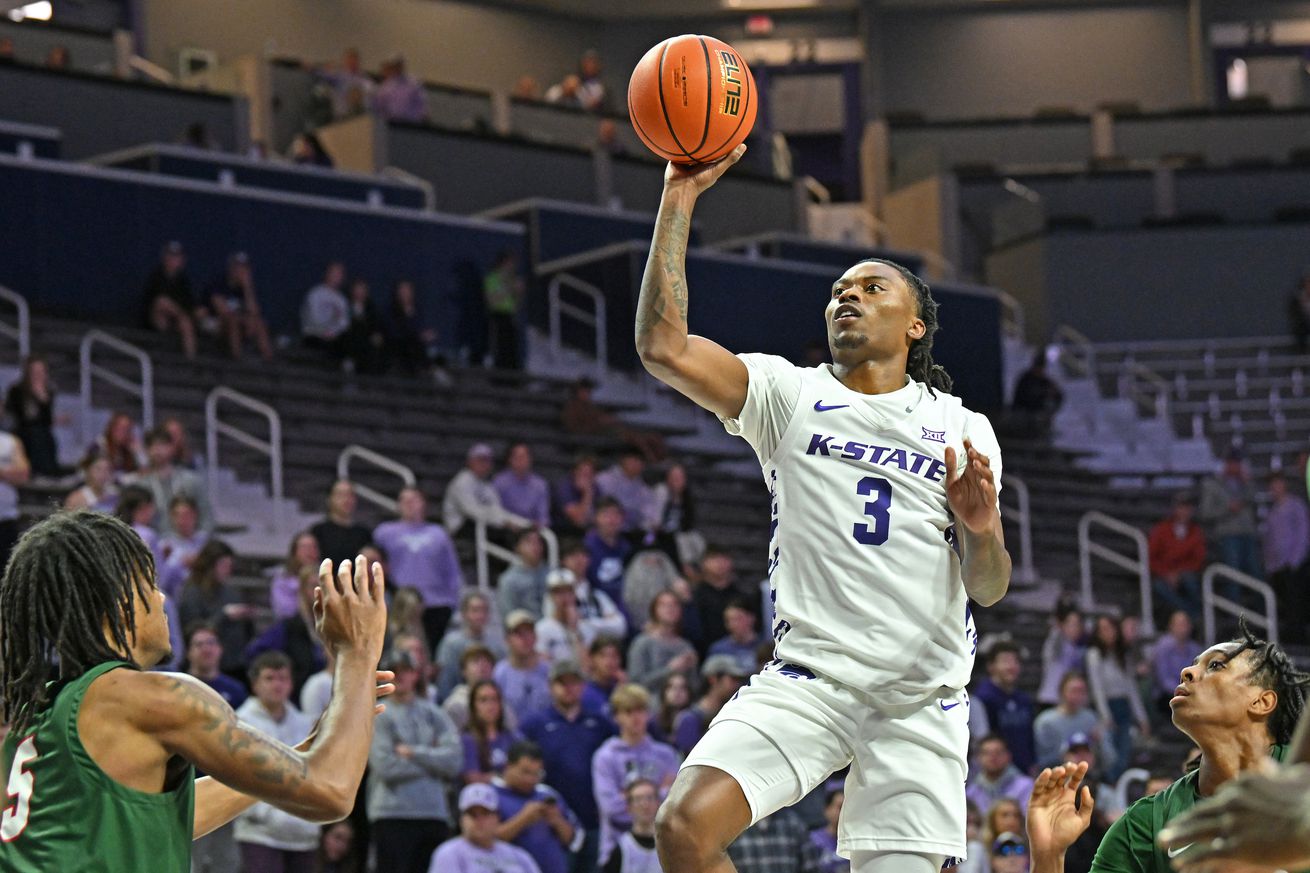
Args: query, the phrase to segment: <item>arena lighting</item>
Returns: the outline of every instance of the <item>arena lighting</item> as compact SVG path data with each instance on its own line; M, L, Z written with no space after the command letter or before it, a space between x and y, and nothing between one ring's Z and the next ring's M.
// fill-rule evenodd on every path
M40 0L40 2L31 3L11 9L7 14L9 19L16 21L22 21L26 19L45 20L50 20L52 16L52 3L47 0Z
M771 11L791 9L812 8L822 5L822 0L720 0L723 7L737 11Z

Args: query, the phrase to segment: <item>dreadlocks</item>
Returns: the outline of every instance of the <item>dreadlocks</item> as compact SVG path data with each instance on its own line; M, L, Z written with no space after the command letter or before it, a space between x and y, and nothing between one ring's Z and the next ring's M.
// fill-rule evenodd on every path
M134 588L147 610L155 573L153 556L137 534L125 523L109 515L83 510L52 515L26 532L14 548L0 583L0 713L20 734L50 699L46 683L55 678L72 680L100 662L123 659L137 633L132 601Z
M1306 687L1310 685L1310 674L1298 670L1282 647L1275 643L1258 638L1252 633L1243 616L1239 620L1240 646L1228 657L1229 661L1246 651L1252 652L1251 680L1262 688L1274 691L1278 699L1277 707L1270 717L1268 728L1276 744L1287 744L1291 739L1296 725L1305 709Z
M935 334L939 328L937 316L938 305L931 295L930 287L904 265L880 258L868 258L860 263L879 263L893 268L900 274L915 297L919 317L925 325L924 336L911 343L907 363L907 374L914 380L928 385L930 389L938 389L949 392L954 382L944 368L934 362L931 352Z

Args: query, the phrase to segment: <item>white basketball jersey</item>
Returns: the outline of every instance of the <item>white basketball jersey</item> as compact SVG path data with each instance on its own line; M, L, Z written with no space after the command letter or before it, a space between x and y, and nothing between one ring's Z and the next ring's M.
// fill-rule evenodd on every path
M999 493L1001 470L1000 450L987 417L965 409L959 399L908 379L905 387L889 394L865 395L845 387L826 365L804 370L774 355L739 355L749 370L748 398L739 418L724 421L726 429L747 439L757 451L771 496L771 531L768 566L774 604L777 669L809 671L858 689L889 705L913 703L945 689L963 689L970 679L977 638L955 551L953 519L945 494L945 448L953 445L960 470L965 464L964 438L989 458Z

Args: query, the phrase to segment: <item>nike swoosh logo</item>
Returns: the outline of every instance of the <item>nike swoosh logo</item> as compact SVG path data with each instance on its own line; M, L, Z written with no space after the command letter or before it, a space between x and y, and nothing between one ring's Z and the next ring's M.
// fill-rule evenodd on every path
M1170 859L1174 858L1182 854L1194 844L1188 844L1188 845L1175 849L1171 849L1167 850L1167 854Z
M955 702L948 705L944 700L939 702L943 711L948 711L960 705L960 702Z
M821 400L815 402L814 409L817 412L823 412L845 408L849 408L849 405L824 405Z

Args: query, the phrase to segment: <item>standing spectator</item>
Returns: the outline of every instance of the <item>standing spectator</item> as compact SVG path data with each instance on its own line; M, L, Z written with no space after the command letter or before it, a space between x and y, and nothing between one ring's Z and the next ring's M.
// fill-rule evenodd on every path
M506 655L505 646L490 627L491 611L489 599L485 593L476 589L464 591L460 598L460 621L458 627L447 631L440 639L436 652L439 696L444 700L460 681L464 653L472 646L486 646L497 659Z
M656 713L652 716L649 729L653 738L670 743L674 735L674 726L679 715L691 705L691 685L686 675L682 673L671 673L661 684L658 690L659 705Z
M100 512L111 513L118 502L119 492L114 482L112 466L108 458L101 454L92 452L85 457L81 464L83 484L67 496L64 502L64 510L88 509Z
M533 101L538 101L542 99L540 86L536 78L525 73L517 79L514 87L511 92L511 97L516 100Z
M535 623L531 614L524 611L515 611L506 616L505 624L508 655L494 667L493 678L502 691L505 704L521 723L529 717L545 708L549 703L551 689L549 675L550 668L536 649Z
M395 692L388 700L386 710L377 716L369 758L369 778L367 782L367 810L379 870L397 873L425 873L428 859L449 834L447 796L463 765L463 751L457 730L448 717L418 691L421 677L417 666L406 653L392 652L387 666L395 672Z
M703 554L704 540L695 529L696 517L694 495L688 484L686 469L681 463L675 463L668 468L663 482L656 485L651 492L650 515L651 525L655 533L655 545L666 553L680 567L696 564Z
M505 615L516 609L525 610L540 618L546 591L549 569L545 564L545 543L536 529L528 528L518 531L514 544L515 560L500 576L497 583L497 604L500 614Z
M441 525L426 521L426 497L417 487L407 486L400 491L397 501L400 519L380 524L373 533L373 540L387 552L390 563L390 577L398 584L414 588L421 594L423 601L422 623L428 642L441 641L460 597L463 580L458 558L453 542Z
M462 533L472 534L472 526L466 531L462 530L466 521L481 522L491 529L497 530L505 528L520 529L533 526L530 520L509 511L502 505L499 495L490 480L495 452L486 443L476 443L468 450L465 467L448 484L443 503L446 530L453 536Z
M1002 640L991 646L986 655L987 678L979 684L973 696L985 709L990 731L1003 737L1017 767L1026 773L1036 761L1033 730L1035 711L1032 698L1017 686L1021 671L1020 649L1012 643Z
M227 583L233 573L234 554L231 548L221 540L211 540L195 556L191 569L178 597L178 609L182 627L186 627L195 622L205 622L214 627L223 648L220 668L230 675L240 675L243 667L242 655L253 633L253 610L248 604L240 602L237 595Z
M461 790L458 800L462 835L440 845L432 856L428 873L463 873L467 871L494 871L498 873L542 873L541 869L527 852L499 837L502 824L498 808L501 802L501 792L485 784L469 784Z
M737 693L750 675L736 659L722 655L709 657L700 669L705 684L702 696L678 716L674 724L673 744L684 757L688 754L705 733L710 723L730 698Z
M385 344L382 324L376 306L373 301L368 283L359 277L349 282L347 299L349 323L343 338L345 358L343 365L347 371L374 375L385 369L383 356Z
M1154 698L1157 709L1162 715L1171 713L1169 701L1174 695L1175 689L1180 682L1182 670L1191 665L1204 648L1194 637L1194 627L1192 619L1186 611L1179 610L1170 614L1165 634L1158 639L1154 646L1151 656L1154 685Z
M320 831L317 825L283 811L262 801L242 813L235 821L235 836L240 849L244 873L310 873L313 869ZM290 661L281 652L269 651L254 659L248 671L253 694L236 713L241 719L288 746L296 745L306 737L315 725L290 702L292 683Z
M510 445L506 453L506 467L493 478L492 482L506 510L528 519L535 525L544 527L550 525L550 497L549 488L545 480L533 472L533 459L528 443L516 442Z
M1063 755L1070 738L1077 735L1090 736L1103 745L1103 758L1110 761L1114 753L1113 747L1106 742L1107 738L1101 728L1097 713L1090 708L1088 684L1085 675L1077 671L1071 671L1064 676L1060 686L1060 705L1045 710L1036 717L1033 727L1036 743L1036 764L1038 768L1058 765L1064 761Z
M1287 478L1275 472L1268 479L1270 505L1265 519L1263 549L1265 570L1278 597L1281 640L1285 643L1302 644L1306 642L1306 625L1310 615L1310 594L1307 590L1307 559L1310 555L1310 511L1305 500L1289 491Z
M274 622L246 647L245 660L251 661L265 651L280 651L289 657L292 670L293 694L298 698L307 680L326 665L326 655L315 631L315 621L313 609L314 592L318 582L316 570L307 568L301 572L297 613Z
M476 782L490 782L501 774L508 762L508 750L520 737L506 726L505 709L500 690L493 681L485 680L474 683L469 692L471 702L466 729L461 734L464 757L462 779L465 784Z
M144 542L155 560L160 588L164 586L164 556L161 549L158 535L153 526L156 509L151 492L136 485L129 485L122 490L113 514L122 521L130 526ZM0 486L0 496L4 487ZM1 480L4 473L0 473Z
M1288 300L1289 308L1289 320L1296 347L1297 354L1305 355L1310 344L1310 271L1302 276L1297 289Z
M692 591L692 604L696 613L695 620L702 637L698 642L698 651L706 652L709 645L727 634L724 613L727 606L738 599L749 599L758 596L758 592L736 581L732 559L724 550L712 546L707 548L701 563L701 579Z
M568 74L559 82L551 86L546 90L544 98L546 102L563 107L580 109L584 108L581 93L582 78L576 74Z
M160 261L147 278L144 290L144 309L147 325L162 334L175 330L181 338L186 359L194 359L197 351L197 326L208 315L197 303L190 279L185 270L186 257L182 244L175 240L165 244L161 251Z
M1020 377L1015 387L1012 408L1030 434L1045 435L1049 433L1052 420L1063 401L1063 393L1059 386L1047 373L1047 357L1045 347L1036 352L1029 367Z
M1043 705L1056 705L1059 701L1059 687L1064 676L1071 671L1083 671L1086 648L1084 627L1082 614L1073 602L1062 599L1057 604L1053 618L1053 623L1042 646L1042 672L1037 701Z
M1220 474L1203 480L1198 516L1201 523L1206 526L1208 539L1217 546L1220 561L1238 570L1258 578L1262 578L1254 505L1255 492L1240 449L1234 447L1228 451Z
M467 728L470 710L470 696L472 687L479 682L491 680L496 663L496 657L488 647L479 643L475 643L466 649L460 659L459 666L462 682L454 688L442 703L442 708L461 732ZM502 693L502 707L507 728L513 730L517 728L517 715L505 701Z
M567 474L557 481L554 490L554 504L553 523L557 532L580 537L593 523L596 498L595 478L596 474L595 458L589 455L582 455L577 458Z
M562 660L581 660L590 641L584 635L577 599L575 578L569 570L561 568L550 572L547 578L547 589L551 604L551 616L539 619L536 624L537 649L549 663Z
M23 362L20 379L9 387L5 400L5 409L12 431L22 443L33 474L41 477L60 478L68 472L58 461L58 448L53 430L55 422L53 411L56 394L56 388L49 376L48 364L44 358L30 354Z
M829 791L824 810L825 826L810 831L811 840L819 850L821 854L819 870L823 873L850 873L850 861L837 854L838 836L838 825L844 801L844 792L841 788Z
M162 421L160 426L167 432L174 442L174 465L198 473L202 472L204 468L203 459L193 450L186 428L180 419L175 416L169 416Z
M522 367L519 343L518 311L526 291L526 287L518 270L518 253L511 249L505 249L497 258L483 279L483 292L490 331L490 340L494 368L502 370L518 370Z
M666 794L678 772L680 757L672 746L653 740L648 733L651 700L648 692L639 685L626 684L618 687L609 698L610 709L619 729L619 734L604 741L596 751L591 762L592 785L601 821L601 858L608 858L618 835L630 829L634 822L628 812L624 788L635 779L647 780L658 787L661 797Z
M1132 764L1133 756L1132 728L1136 724L1144 738L1150 735L1149 721L1132 675L1128 672L1124 644L1118 623L1111 616L1098 616L1087 657L1087 673L1092 696L1104 730L1109 734L1115 748L1115 766L1108 773L1109 778L1115 779Z
M581 56L579 64L579 82L577 92L582 108L594 112L602 112L606 105L606 91L604 83L601 78L602 64L599 53L593 49L589 49Z
M134 478L145 463L145 455L137 435L133 419L124 412L115 412L111 416L103 433L97 437L95 445L90 451L99 452L110 460L116 479L121 482Z
M1033 780L1022 773L1014 763L1009 749L1004 738L996 734L991 734L978 741L978 770L970 780L965 795L980 808L991 808L994 802L1002 798L1007 798L1017 801L1025 814Z
M756 628L756 616L748 601L739 598L731 602L724 610L724 622L728 633L710 646L706 654L711 657L717 654L724 654L738 659L747 671L753 673L755 669L756 651L763 640Z
M309 529L296 533L291 540L286 561L274 569L270 583L270 603L275 619L287 618L297 613L300 605L300 578L303 571L309 569L316 573L322 560L317 539Z
M382 63L382 81L373 95L373 109L378 116L386 121L425 122L429 116L427 99L423 84L407 73L404 57L398 54Z
M186 629L184 672L198 679L216 691L233 710L240 708L248 697L244 684L222 673L219 669L223 651L221 643L213 627L203 623L195 623ZM239 868L240 864L235 832L236 825L230 822L194 840L192 844L192 873L228 873Z
M345 265L339 261L332 261L326 267L322 281L309 290L301 307L300 314L302 338L306 346L327 352L333 360L341 360L345 353L345 335L350 325L350 306L342 289L345 282Z
M1200 614L1200 575L1206 563L1206 541L1200 526L1194 521L1195 505L1188 494L1177 494L1174 499L1170 515L1156 524L1150 532L1148 544L1149 561L1157 603L1166 611L1185 610L1196 620Z
M631 823L630 829L619 836L602 869L602 873L662 873L655 845L655 820L661 799L661 793L658 786L648 779L638 777L625 784L623 792L627 813Z
M407 375L415 375L428 370L433 362L429 351L437 341L437 331L429 327L425 327L418 306L414 283L409 280L399 280L394 288L388 330L390 353Z
M495 786L501 823L497 831L497 838L512 843L529 854L543 873L567 873L571 865L570 851L582 843L582 836L577 819L560 792L550 785L542 784L545 754L539 745L530 741L520 741L511 746L501 784Z
M643 431L629 427L616 416L600 407L593 399L595 384L590 378L582 377L573 384L569 396L561 410L561 425L569 434L612 436L637 449L648 462L657 463L663 460L666 454L665 444L662 436L652 431Z
M229 351L233 359L240 360L244 339L252 340L263 361L272 361L273 354L267 327L255 293L249 257L245 251L237 251L228 256L225 275L214 282L210 290L210 304L218 320L221 332L227 339Z
M630 541L623 536L624 512L619 503L612 498L603 498L596 507L594 527L588 531L583 540L589 559L588 581L593 588L609 597L620 609L624 609L623 590L623 575L626 564L633 551Z
M172 437L164 427L160 426L151 430L146 439L148 465L137 483L152 492L156 506L171 508L176 497L185 497L192 502L198 515L197 522L199 529L207 533L212 531L214 523L213 512L201 477L193 471L175 466L176 445ZM173 531L171 515L158 518L161 537L165 537Z
M727 855L737 869L754 873L822 873L822 856L819 849L810 838L810 831L794 808L784 807L777 812L757 822L746 830L728 847Z
M168 509L170 533L159 537L156 541L160 561L157 565L160 589L170 597L176 596L187 576L191 571L196 556L209 541L209 535L198 527L198 510L193 500L184 494L174 497Z
M641 541L651 523L650 519L653 503L652 491L644 480L645 463L641 454L634 449L625 449L617 463L596 475L596 484L599 495L604 498L611 498L619 504L623 511L623 530L635 544Z
M598 858L600 831L599 813L591 784L591 759L602 743L615 733L614 725L601 714L587 711L583 708L584 674L576 661L561 661L550 667L550 706L525 718L522 725L523 735L541 746L547 783L557 791L575 814L586 835L579 851L575 870L594 871Z
M367 110L369 98L373 90L373 83L370 77L361 70L359 51L354 47L345 49L339 64L323 64L310 67L312 74L331 88L333 119L340 120L361 114Z
M350 481L342 479L333 483L326 504L326 518L309 529L317 541L322 558L330 560L335 568L344 560L354 560L363 548L372 542L372 536L368 528L356 522L357 496L353 485Z

